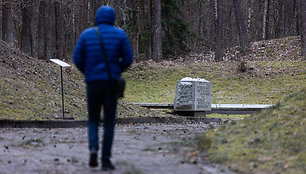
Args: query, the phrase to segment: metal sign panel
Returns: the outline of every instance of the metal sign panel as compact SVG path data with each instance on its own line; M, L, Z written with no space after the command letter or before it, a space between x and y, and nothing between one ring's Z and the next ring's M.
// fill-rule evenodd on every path
M63 117L59 119L73 119L73 117L65 117L64 101L64 95L63 80L63 67L68 67L72 66L68 64L67 63L62 61L58 59L50 59L50 61L51 61L59 65L60 65L61 80L61 84L62 100L62 111Z
M62 67L69 67L72 65L69 65L69 64L58 59L51 59L49 60L61 66Z

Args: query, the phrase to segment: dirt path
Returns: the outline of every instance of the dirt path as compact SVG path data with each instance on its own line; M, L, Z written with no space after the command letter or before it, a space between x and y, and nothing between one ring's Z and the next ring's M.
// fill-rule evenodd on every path
M192 174L207 173L223 173L213 167L207 165L190 163L186 156L187 146L196 135L208 130L208 128L216 125L200 124L142 124L140 125L121 125L117 126L113 149L113 161L118 168L111 173L135 174L139 173L148 174L183 174L188 173ZM88 160L87 139L87 129L83 128L75 128L73 129L0 129L0 174L25 173L44 173L66 173L100 173L100 168L94 169L90 169L87 165Z

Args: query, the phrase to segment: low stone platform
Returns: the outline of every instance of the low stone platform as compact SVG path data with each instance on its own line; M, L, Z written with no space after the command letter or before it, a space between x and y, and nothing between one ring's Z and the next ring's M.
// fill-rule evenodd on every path
M211 111L206 111L206 114L216 113L221 114L251 114L251 113L259 111L263 109L266 109L273 106L274 105L255 104L212 104L211 107ZM175 106L171 103L133 103L136 105L149 108L162 109L173 109L174 107Z

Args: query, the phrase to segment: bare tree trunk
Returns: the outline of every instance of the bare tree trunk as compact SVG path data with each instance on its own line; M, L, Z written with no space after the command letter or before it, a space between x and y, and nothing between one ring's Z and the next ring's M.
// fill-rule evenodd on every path
M302 0L295 0L295 3L294 12L295 10L294 15L295 13L294 17L296 22L295 21L296 28L296 32L298 36L300 34L301 20L300 9L301 3L300 1Z
M56 27L56 54L57 58L62 59L64 58L64 28L63 30L64 25L64 21L63 6L61 3L62 2L55 2L55 17L56 23L55 21Z
M300 7L301 21L301 39L302 45L301 43L302 47L302 57L303 55L305 61L306 56L306 2L305 0L301 0L300 5L301 3Z
M79 23L79 34L81 34L81 33L87 26L87 13L86 0L79 0L79 19L78 17Z
M47 32L48 30L47 48L47 59L56 58L56 25L55 8L55 2L53 1L48 4L49 8L48 9L48 27ZM48 0L47 2L49 2Z
M241 1L242 0L232 0L234 1L235 13L237 25L239 30L238 32L240 40L240 47L242 52L246 52L247 49L249 49L249 38L247 34L247 28L245 22L245 14L243 14L242 6Z
M31 22L32 26L31 25L32 40L31 55L32 57L36 57L37 59L38 53L37 55L38 43L38 29L39 13L38 9L39 5L39 1L33 1L31 2L32 4L32 18Z
M216 52L215 61L217 61L218 62L223 60L223 45L224 39L223 32L224 28L223 23L223 9L222 4L223 6L223 0L216 0L217 2L217 13L216 15L217 19L216 24L217 22L216 29L217 30L216 33L217 33L216 38Z
M46 9L47 11L47 5L45 1L41 1L39 5L39 11L38 26L37 24L38 30L37 28L38 34L38 45L37 49L38 59L47 59L47 36L48 24L46 14L47 14Z
M284 0L279 0L278 9L278 24L275 29L276 33L275 36L279 38L282 37L284 37L285 33L285 5Z
M216 7L215 9L216 4L215 0L211 0L213 1L209 1L209 7L210 11L209 15L210 19L209 32L209 36L208 40L210 41L210 51L216 50L216 23L217 19L215 14L217 14Z
M65 34L65 38L64 42L65 48L65 56L67 57L72 55L73 51L74 45L76 41L75 35L76 31L75 20L74 5L73 0L69 0L70 3L64 3L62 4L64 8L63 11L65 13L64 27L63 29Z
M140 10L138 5L137 3L136 12L136 18L137 16L136 23L137 29L136 33L135 42L134 48L135 46L135 51L134 53L137 60L139 60L140 55L139 52L139 46L140 30Z
M76 43L80 32L79 31L78 20L80 17L77 11L78 11L77 7L75 6L77 6L77 2L76 0L72 0L71 7L70 5L71 11L71 24L72 34L72 38L71 43L73 43L68 45L74 45ZM71 47L71 52L73 52L73 47ZM101 2L100 0L99 2Z
M21 50L26 53L26 54L31 55L32 45L32 24L31 26L32 18L32 4L31 0L23 0L22 7L22 21L21 38Z
M152 1L150 0L145 1L147 2L146 7L147 5L147 18L149 26L149 33L147 45L148 47L148 56L147 54L148 59L152 59L152 9L151 11L152 7Z
M90 0L90 7L91 11L90 9L89 20L89 24L90 26L94 26L95 24L95 16L97 9L98 9L96 0Z
M198 19L198 24L199 22L198 29L198 34L199 36L203 36L205 34L205 30L207 31L205 27L207 22L208 21L204 20L203 19L204 14L202 14ZM199 13L201 14L204 9L203 10L203 6L204 2L200 1L198 2L199 8ZM197 46L197 50L200 51L202 50L201 46L200 46L202 41L199 41Z
M267 24L267 20L268 14L267 16L268 12L268 1L270 0L265 0L264 8L263 21L263 27L262 31L263 31L262 35L262 39L265 40L266 38L266 32Z
M247 12L247 34L249 37L250 40L250 30L251 24L252 20L251 22L253 10L252 8L253 0L247 0L247 4L246 6L247 10L246 14Z
M0 0L0 38L2 41L2 14L3 10L2 12L3 6L3 0Z
M12 15L12 5L10 0L3 0L2 19L2 40L3 40L8 43L12 45L14 44L14 27Z
M89 25L89 14L90 16L89 11L90 11L89 6L89 2L90 1L86 0L84 2L84 19L82 20L86 21L83 23L85 23L84 28L85 30Z
M154 0L153 5L154 16L153 23L153 59L156 61L161 61L162 59L162 33L161 16L161 0Z
M14 1L12 2L11 3L11 10L13 22L13 46L18 47L20 50L21 48L21 37L22 17L22 12L21 7L22 1Z

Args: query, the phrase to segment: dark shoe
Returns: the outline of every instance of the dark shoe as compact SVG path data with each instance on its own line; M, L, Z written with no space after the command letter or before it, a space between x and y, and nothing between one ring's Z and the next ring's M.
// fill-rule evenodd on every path
M102 170L105 171L115 170L115 166L113 165L109 159L107 160L102 160Z
M97 157L97 153L90 153L90 157L89 166L92 167L97 167L98 166Z

